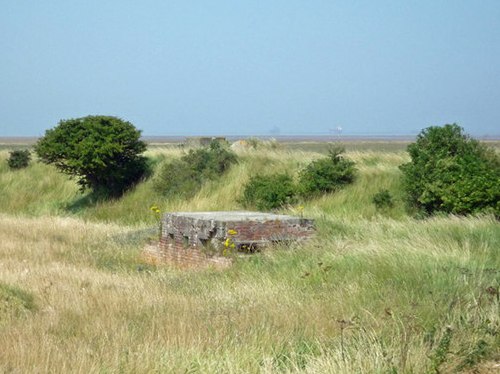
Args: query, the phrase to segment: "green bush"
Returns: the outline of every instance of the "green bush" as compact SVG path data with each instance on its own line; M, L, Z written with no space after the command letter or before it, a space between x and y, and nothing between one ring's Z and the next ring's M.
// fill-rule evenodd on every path
M24 168L28 166L31 159L31 155L29 150L14 150L9 153L9 157L7 161L8 162L8 166L12 169L19 169Z
M385 189L380 191L374 195L372 201L375 205L377 209L384 209L392 207L394 204L392 196L388 190Z
M202 183L201 176L193 171L189 164L184 159L175 159L160 165L159 170L153 181L153 188L159 193L165 196L173 196L190 197L198 190Z
M90 188L93 192L107 196L114 196L119 195L143 177L147 171L146 159L140 154L146 150L146 144L140 140L140 132L130 123L115 117L107 116L89 116L81 118L65 120L61 120L55 128L46 131L45 136L38 141L35 147L35 151L43 163L52 164L63 172L75 177L82 189Z
M269 210L279 208L286 204L290 204L295 202L296 191L296 187L291 176L284 174L276 174L263 176L258 175L251 178L244 188L243 196L241 202L245 207L256 208L259 210Z
M244 188L244 192L240 202L247 207L256 208L260 210L267 210L279 208L286 204L291 204L297 201L297 195L301 195L305 198L323 193L331 192L341 188L345 185L353 182L355 177L356 170L352 161L344 159L341 155L344 150L341 148L331 148L329 157L311 162L299 173L299 185L295 184L291 176L284 174L279 174L263 176L256 176L251 179Z
M194 172L200 175L202 179L214 179L221 175L233 164L237 162L237 157L235 153L231 151L220 142L218 141L213 141L208 148L202 148L194 150L190 150L188 154L182 158L187 163Z
M166 196L174 196L189 197L195 194L206 180L214 180L223 174L233 164L237 162L237 156L218 141L213 141L208 148L202 148L190 151L179 159L169 161L161 165L158 172L153 181L153 186L156 191Z
M422 131L418 136L416 142L409 145L408 150L412 161L401 166L404 178L404 188L406 193L408 205L425 214L440 212L464 215L474 213L492 213L500 217L500 158L493 151L467 135L463 134L463 129L455 124L448 124L442 127L430 127Z
M321 193L326 193L335 191L354 181L356 172L355 163L342 157L344 149L339 147L330 149L328 158L325 158L314 161L301 171L299 178L299 189L301 194L305 196L313 195Z

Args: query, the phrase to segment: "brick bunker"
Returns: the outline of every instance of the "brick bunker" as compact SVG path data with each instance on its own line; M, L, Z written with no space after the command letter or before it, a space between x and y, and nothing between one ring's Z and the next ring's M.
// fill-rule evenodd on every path
M243 211L220 211L218 212L178 212L165 214L162 219L162 229L160 242L156 245L150 245L144 251L144 257L149 261L155 263L168 263L184 267L204 267L208 266L223 267L228 266L232 263L234 255L253 252L276 242L287 242L304 240L311 237L315 233L313 220L285 215Z

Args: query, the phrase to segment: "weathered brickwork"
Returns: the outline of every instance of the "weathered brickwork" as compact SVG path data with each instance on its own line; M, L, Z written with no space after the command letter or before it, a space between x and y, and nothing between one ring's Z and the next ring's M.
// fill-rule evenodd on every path
M244 252L248 253L262 248L272 243L304 240L311 237L315 233L313 221L291 216L239 211L241 212L201 212L191 213L187 212L167 213L162 217L162 233L160 243L148 246L144 251L144 257L149 261L155 263L168 263L183 267L226 267L231 264L236 254Z

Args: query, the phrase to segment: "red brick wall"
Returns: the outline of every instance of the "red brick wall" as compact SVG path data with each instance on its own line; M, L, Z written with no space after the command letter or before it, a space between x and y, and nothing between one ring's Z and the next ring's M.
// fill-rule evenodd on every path
M313 236L315 231L311 220L284 220L254 221L248 220L224 222L217 225L218 231L210 240L217 249L205 247L198 237L198 229L205 223L187 220L183 218L168 229L174 234L168 234L165 230L159 244L149 246L143 251L145 260L154 263L166 263L181 267L191 268L210 267L222 268L230 265L233 260L232 256L224 256L222 252L224 248L224 241L228 238L238 246L244 244L255 245L259 248L277 241L303 240ZM229 230L233 230L237 233L233 235L227 234ZM185 235L189 235L188 244L186 245Z
M143 252L143 257L147 262L155 264L171 264L183 268L204 268L208 267L223 268L230 266L232 263L232 258L218 255L211 255L204 252L202 246L190 243L188 247L184 246L183 237L174 240L162 238L161 242L156 244L147 246Z
M235 230L237 233L231 237L237 242L268 241L270 242L282 240L296 240L305 239L311 237L315 232L311 222L309 221L302 225L300 224L291 224L285 221L276 220L274 221L263 221L256 222L250 221L232 222L228 222L227 226L227 230Z

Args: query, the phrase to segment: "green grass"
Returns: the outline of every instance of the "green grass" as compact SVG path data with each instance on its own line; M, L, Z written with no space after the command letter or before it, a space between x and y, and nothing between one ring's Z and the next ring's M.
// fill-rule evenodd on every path
M500 361L500 320L498 290L500 286L500 225L493 217L437 217L419 221L408 216L404 210L398 166L409 159L405 152L351 151L346 155L355 161L360 172L354 184L333 194L302 202L305 216L317 219L317 236L305 245L278 246L240 259L228 270L183 271L168 267L152 267L141 262L141 247L155 232L155 219L148 207L155 202L163 211L236 209L243 184L255 173L287 172L295 177L302 167L321 154L305 151L281 150L250 150L240 153L240 162L219 180L207 183L191 200L166 199L156 194L147 180L118 200L95 203L79 193L74 182L47 166L35 163L25 170L13 172L5 168L7 152L0 152L0 290L36 306L20 313L10 313L7 324L0 325L0 372L130 372L271 373L278 372L335 373L418 373L493 372ZM396 201L394 207L378 212L371 199L380 189L388 189ZM156 148L148 152L158 163L181 154L177 148ZM297 214L297 207L283 207L282 212Z
M219 180L207 182L192 199L166 198L154 191L151 180L145 181L129 191L120 199L94 202L88 194L81 194L74 181L59 173L53 167L34 162L27 168L19 171L10 171L6 165L7 153L0 152L0 208L4 213L38 215L51 214L77 216L88 220L132 224L151 223L155 220L148 208L155 203L164 211L234 210L242 208L238 201L243 191L244 185L252 175L279 172L286 172L297 178L298 172L310 161L321 156L315 153L296 151L278 150L274 151L247 151L240 155L240 162ZM378 214L371 201L374 194L381 189L389 189L400 203L389 211L384 213L395 217L404 215L401 193L399 186L399 174L398 165L406 160L404 153L384 154L380 155L372 152L346 154L356 161L360 171L357 183L336 194L328 195L320 199L303 201L299 204L306 205L306 212L315 216L326 214L369 217ZM149 156L158 164L181 154L181 150L163 150L155 149ZM292 212L292 210L284 208L283 212Z
M329 142L298 142L282 143L282 148L294 151L304 151L315 152L323 154L327 154L332 145L341 146L345 148L347 152L400 152L405 151L407 146L411 142L407 141L371 141L367 140L363 141L347 141L340 139Z
M36 310L36 307L33 295L18 287L0 283L0 328L1 328L17 318L24 316L30 312Z
M0 154L0 208L2 212L7 212L13 214L44 215L42 214L61 214L65 213L64 207L78 198L79 194L76 184L67 177L59 173L52 167L36 162L31 162L27 168L16 170L10 170L7 164L8 153L3 151Z

